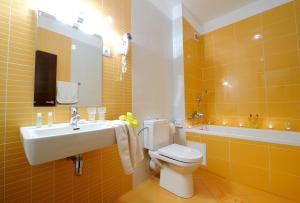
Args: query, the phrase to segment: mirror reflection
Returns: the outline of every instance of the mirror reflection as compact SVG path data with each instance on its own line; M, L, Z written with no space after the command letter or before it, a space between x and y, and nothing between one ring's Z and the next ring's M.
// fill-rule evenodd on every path
M56 104L67 105L75 104L79 106L101 106L102 74L102 37L87 34L77 29L76 24L72 26L64 24L59 21L54 17L46 13L39 11L37 18L37 37L36 50L39 51L57 56L56 84L48 87L44 95L46 95L47 91L53 92L53 87L56 91L55 98L37 98L39 97L37 93L39 90L35 89L35 104L38 99L42 101L40 106L50 106L45 104L54 100ZM36 68L36 75L35 82L37 82L39 78L37 77L46 78L38 72L41 68ZM46 82L51 83L52 81L46 79Z

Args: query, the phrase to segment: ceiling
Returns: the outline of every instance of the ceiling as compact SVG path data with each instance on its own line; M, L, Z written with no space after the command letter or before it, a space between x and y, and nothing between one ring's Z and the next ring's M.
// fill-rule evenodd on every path
M222 16L241 7L253 2L258 1L256 0L183 0L183 4L185 8L193 17L199 24L203 24L218 17Z

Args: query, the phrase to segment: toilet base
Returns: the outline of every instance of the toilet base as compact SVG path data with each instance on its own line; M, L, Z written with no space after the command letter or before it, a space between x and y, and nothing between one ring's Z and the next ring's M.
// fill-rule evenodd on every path
M190 198L192 197L194 192L193 189L193 180L192 173L179 173L176 171L168 167L162 167L160 173L160 186L165 189L183 198Z

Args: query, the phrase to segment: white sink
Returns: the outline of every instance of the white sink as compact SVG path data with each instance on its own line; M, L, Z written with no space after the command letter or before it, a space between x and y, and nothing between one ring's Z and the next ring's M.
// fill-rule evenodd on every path
M73 130L73 127L68 124L70 123L56 124L50 127L44 126L41 128L36 128L35 126L23 127L20 128L21 133L21 137L26 155L28 160L31 165L35 165L68 157L112 145L116 143L114 128L111 121L105 121L101 122L96 122L92 123L78 124L79 130Z

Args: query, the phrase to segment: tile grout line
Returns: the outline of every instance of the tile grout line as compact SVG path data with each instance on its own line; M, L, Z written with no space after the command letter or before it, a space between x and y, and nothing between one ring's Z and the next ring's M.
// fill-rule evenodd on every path
M3 154L4 164L4 178L3 195L4 201L5 203L6 195L5 189L6 177L6 143L7 119L7 102L8 92L7 94L8 87L7 89L8 83L8 65L10 48L11 28L12 9L12 0L10 0L9 3L9 8L8 27L8 33L7 50L6 65L6 69L5 88L5 94L4 113L4 150Z
M271 176L272 178L271 173L271 145L269 144L267 145L268 151L268 180L269 186L268 184L268 188L271 192Z
M234 101L236 102L234 102L236 106L237 116L236 116L238 119L238 123L241 122L242 118L241 112L241 108L239 107L241 107L240 103L241 99L239 93L238 96L239 94L238 98L238 102ZM235 43L238 43L237 31L237 27L236 24L233 24L233 31L234 39ZM236 54L238 53L234 53L234 63L236 66L235 62L236 64ZM234 47L234 49L238 48L236 47ZM237 46L237 44L233 45L236 46ZM229 146L230 148L230 144L229 142ZM234 50L236 51L238 50L236 50ZM239 87L239 84L238 85Z
M73 174L72 176L72 196L71 194L72 198L72 203L74 203L74 194L75 182L75 178ZM70 166L73 167L73 165Z
M215 99L214 100L214 116L213 121L215 125L217 121L217 110L216 112L217 107L216 109L217 103ZM215 42L213 34L210 34L211 36L213 53L213 57L215 58L216 53L215 46ZM214 85L213 83L214 86L213 91L215 97L216 90L215 81L215 77L213 81ZM215 70L216 71L215 61L214 63L213 61L213 67ZM204 78L204 73L203 75L203 80Z
M300 45L299 47L300 41L299 37L300 33L300 29L298 25L297 15L298 15L300 16L300 11L299 14L297 14L296 2L294 2L293 11L294 9L294 19L296 30L297 47L298 49L298 64L299 62L298 67L300 71ZM298 18L300 19L300 17ZM300 25L300 22L299 23Z
M299 47L300 41L299 37L300 31L298 26L297 13L296 3L294 0L293 5L294 17L294 21L296 29L296 35L297 43L298 63L298 68L300 72L300 45ZM296 118L291 119L290 117L289 120L293 120ZM299 14L300 16L300 11ZM300 17L299 18L300 20ZM300 25L300 22L299 23Z
M32 166L30 166L30 170L31 176L30 181L31 185L30 189L31 193L30 198L31 203L33 202L33 174ZM31 90L33 94L30 95L32 103L34 99L34 74L31 82L32 88L32 90ZM34 109L35 108L31 107L32 114L31 119L32 124L34 125L35 122L34 121L35 116L34 115ZM34 46L36 42L36 30L34 30ZM31 66L30 65L32 72L33 70L33 74L35 71L33 63ZM33 60L35 61L35 56L34 54Z
M263 35L262 42L262 53L263 55L261 60L262 60L263 64L264 84L264 89L265 97L264 95L265 117L265 122L263 122L263 128L265 128L268 120L268 123L270 119L268 103L268 98L267 77L267 73L266 69L267 67L266 63L265 46L265 39ZM260 14L259 17L259 22L262 34L263 32L264 34L264 27L263 23L262 14Z
M53 198L52 201L54 203L55 201L55 172L56 162L54 161L53 163L52 176L53 179L52 188L53 191L51 192L53 193L52 198Z

